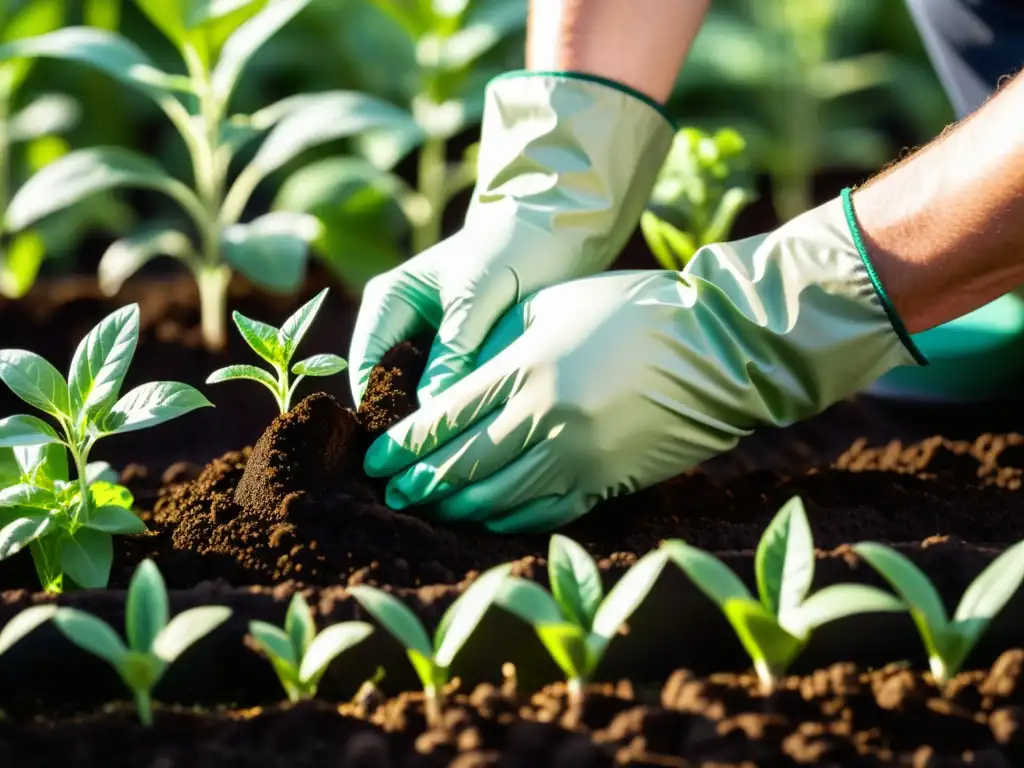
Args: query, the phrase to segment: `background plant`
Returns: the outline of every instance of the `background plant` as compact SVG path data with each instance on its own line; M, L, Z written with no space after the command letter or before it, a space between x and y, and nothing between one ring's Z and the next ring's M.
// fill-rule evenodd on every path
M311 610L301 593L296 593L290 603L287 611L283 630L267 622L255 621L249 623L249 631L259 648L269 659L289 699L294 702L315 697L320 680L331 662L340 654L361 642L373 632L373 625L356 621L342 622L330 626L317 633Z
M957 673L975 645L1024 580L1024 542L1018 543L1001 554L973 581L963 595L952 618L948 617L942 599L926 575L908 558L889 546L873 542L864 542L853 546L854 551L878 572L905 601L924 643L933 677L937 685L943 685Z
M156 565L148 558L138 566L131 580L126 598L125 615L126 645L110 625L86 612L77 609L62 607L55 612L53 620L58 629L74 644L109 663L117 672L125 686L133 693L140 721L147 726L152 725L152 690L162 678L170 664L192 645L228 619L231 610L222 606L203 606L187 610L170 619L168 598L165 583Z
M440 724L444 701L444 687L449 681L451 664L497 597L511 570L510 563L492 568L480 575L448 609L442 617L432 641L416 614L396 598L381 590L367 585L356 585L349 590L363 608L375 618L404 648L424 688L427 718L432 727Z
M600 663L611 640L651 591L666 562L666 553L656 550L645 555L636 562L605 597L600 574L596 563L583 547L565 536L554 534L549 543L548 568L551 594L533 581L516 577L507 580L498 601L500 606L533 626L540 640L567 677L571 701L582 702L584 684L589 681Z
M9 621L4 626L0 633L0 656L46 621L52 618L57 608L53 603L32 606L21 611Z
M666 161L660 172L649 203L640 221L643 234L656 259L667 270L681 270L700 247L726 240L737 216L745 206L757 198L751 180L744 167L746 142L736 130L723 128L710 135L696 128L684 128L677 133Z
M272 365L273 375L265 370L251 365L231 365L215 371L207 380L209 384L242 379L257 381L270 389L282 414L287 413L297 386L306 376L323 377L339 373L347 367L346 361L337 355L324 353L311 356L292 365L291 360L302 339L314 320L329 290L324 289L287 319L279 330L264 323L250 319L236 311L232 315L240 334L254 352ZM289 383L289 368L296 378Z
M233 269L266 290L293 292L302 282L308 245L319 233L319 222L310 215L277 210L240 225L239 221L250 196L260 181L313 146L376 127L412 124L409 114L372 96L346 91L291 96L250 115L228 115L231 96L244 67L260 47L308 4L309 0L269 0L265 2L173 3L160 0L137 0L140 7L181 52L188 74L170 74L157 68L143 51L118 33L87 27L71 27L0 46L0 59L29 56L74 60L98 68L150 96L170 119L187 147L193 170L194 188L166 173L156 162L121 147L105 146L75 151L44 168L24 185L11 202L7 221L18 230L90 195L117 187L134 187L159 191L172 197L190 217L197 237L193 240L177 228L153 225L111 245L100 265L100 281L110 294L146 261L164 254L176 258L191 270L199 286L204 340L211 349L224 347L226 289ZM264 143L229 186L227 181L230 162L240 149L269 128Z
M119 398L120 390L139 341L139 306L132 304L109 314L81 340L74 354L67 379L45 359L27 350L0 349L0 379L21 399L56 420L59 431L38 417L18 414L0 420L0 447L56 446L35 454L22 454L20 483L3 491L3 506L14 506L17 517L0 531L0 558L32 545L33 558L45 588L55 591L62 589L65 572L81 587L105 587L113 554L110 534L143 530L130 511L130 493L103 480L102 471L89 472L88 458L97 440L153 426L212 403L192 387L176 382L154 382L138 386ZM76 471L76 482L69 484L66 448L70 453Z
M771 691L807 643L813 630L830 621L862 613L905 611L904 603L890 594L869 586L857 584L832 585L808 596L813 579L815 555L809 524L801 500L795 496L780 509L762 535L755 556L755 568L758 596L754 596L740 578L715 556L677 540L668 541L663 545L668 554L690 579L722 610L750 657L765 690Z

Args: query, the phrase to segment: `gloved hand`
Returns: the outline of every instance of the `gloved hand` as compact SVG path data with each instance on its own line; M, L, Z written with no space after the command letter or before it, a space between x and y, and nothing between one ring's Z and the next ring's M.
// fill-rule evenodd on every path
M576 519L601 500L631 492L669 478L732 446L758 426L789 424L820 411L898 364L924 361L892 309L862 249L848 192L809 212L769 234L700 249L683 271L614 272L547 288L526 299L499 322L483 347L478 368L380 437L366 454L365 469L372 476L390 476L386 502L395 509L432 502L441 520L480 521L495 532L544 531Z
M349 353L350 382L356 403L360 402L370 370L393 345L437 327L437 334L420 387L421 402L437 394L474 367L477 351L496 321L524 296L546 286L601 271L611 264L636 226L673 138L672 126L654 104L631 91L582 75L517 72L494 79L487 87L479 150L478 178L462 231L370 282L365 290Z

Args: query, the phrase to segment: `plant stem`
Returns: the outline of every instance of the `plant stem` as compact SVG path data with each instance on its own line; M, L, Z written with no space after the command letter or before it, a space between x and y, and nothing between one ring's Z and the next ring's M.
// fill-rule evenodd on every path
M153 726L152 702L149 690L135 690L135 701L140 722L147 727Z
M763 659L758 659L754 661L754 667L760 681L762 690L764 694L768 695L774 692L776 688L778 680L778 676L773 666Z
M227 340L226 321L227 288L231 277L231 270L227 265L214 263L205 258L203 263L194 271L199 293L202 337L208 349L221 350L225 348Z
M443 720L443 694L436 685L425 686L424 692L425 694L425 710L427 723L430 728L441 728Z
M0 93L0 235L3 228L2 224L8 202L9 192L9 176L10 170L9 165L10 143L9 130L10 104L8 98Z
M439 138L428 138L421 149L418 161L418 182L419 192L428 207L428 212L424 222L414 225L412 233L412 248L414 256L441 240L443 217L446 200L446 142Z
M567 680L568 698L569 706L574 709L582 707L585 698L584 687L584 679L577 677Z
M79 450L75 447L70 448L75 466L82 500L71 521L71 532L73 533L82 525L88 521L91 515L91 501L88 481L85 469L88 449Z

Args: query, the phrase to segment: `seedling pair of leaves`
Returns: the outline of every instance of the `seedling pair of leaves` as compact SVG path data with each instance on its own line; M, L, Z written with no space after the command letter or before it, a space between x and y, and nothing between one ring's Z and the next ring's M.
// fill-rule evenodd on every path
M317 315L328 292L324 289L287 319L279 330L269 325L246 317L237 311L233 312L233 319L241 335L251 349L272 366L273 373L251 365L232 365L215 371L207 380L208 384L245 379L256 381L267 387L273 395L281 413L288 413L296 387L306 376L325 377L339 373L347 367L346 361L335 354L317 354L291 365L291 360L300 343ZM296 377L290 384L288 368Z
M550 593L532 581L515 577L506 582L498 601L501 607L533 626L539 638L567 678L572 696L576 701L582 700L582 686L592 678L612 639L650 592L667 561L666 553L657 550L646 554L634 564L606 596L597 564L585 549L569 538L555 533L551 538L548 557Z
M74 353L68 379L42 357L24 350L0 349L0 379L22 400L53 418L58 428L32 415L13 415L0 421L0 446L16 449L21 481L0 493L0 560L29 546L44 589L61 592L65 572L81 588L106 587L112 555L111 534L135 533L146 529L130 511L132 499L105 465L88 465L89 454L99 439L151 427L210 404L202 394L186 384L166 381L143 384L118 397L138 343L140 309L134 304L111 313L84 337ZM67 449L77 472L74 484L69 481Z
M148 558L139 565L131 580L127 594L125 614L127 645L109 624L81 610L61 607L53 614L53 622L69 641L111 665L134 696L140 720L146 726L152 725L152 692L170 665L189 647L227 620L232 611L224 606L203 606L187 610L170 619L166 586L157 566Z
M869 586L857 584L832 585L808 596L814 573L815 552L809 525L801 499L794 497L780 509L762 535L755 556L755 570L758 592L756 598L739 577L715 556L677 540L666 541L662 547L698 588L722 610L752 661L764 688L770 692L804 648L815 629L833 620L862 613L903 611L907 607L896 596Z
M924 644L935 684L942 686L957 673L978 641L1024 580L1024 542L1018 543L1001 554L973 581L963 595L951 621L940 596L928 578L910 559L891 547L876 542L864 542L853 546L854 551L874 568L905 601Z
M432 640L418 617L398 599L379 589L365 585L351 587L349 591L359 604L403 646L424 688L428 722L435 726L440 724L443 705L444 687L449 681L451 664L498 596L511 571L511 564L503 564L481 574L449 608L442 617Z
M301 594L296 593L289 605L283 630L269 623L258 621L249 622L249 631L262 651L269 659L288 697L292 702L313 698L316 694L319 683L331 662L342 653L361 642L373 632L372 624L357 621L343 622L327 627L318 634L309 606Z

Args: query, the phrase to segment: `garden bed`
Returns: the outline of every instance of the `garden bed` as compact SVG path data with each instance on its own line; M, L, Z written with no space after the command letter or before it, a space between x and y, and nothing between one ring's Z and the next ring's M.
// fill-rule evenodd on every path
M273 401L262 388L243 383L208 387L201 384L213 369L251 355L238 339L222 356L201 351L193 329L198 315L187 279L132 283L114 303L99 296L88 279L35 287L42 300L0 304L0 347L27 346L63 367L83 333L115 306L138 300L142 308L142 340L126 385L171 378L202 387L218 408L103 443L96 456L119 466L152 530L150 534L119 540L110 590L65 595L59 600L123 626L124 587L139 560L153 556L169 584L173 612L199 604L230 605L233 617L183 656L157 690L157 728L144 732L128 708L101 708L125 696L113 671L71 646L48 624L1 657L0 765L446 765L458 755L458 765L685 765L684 760L757 765L825 762L866 765L1020 764L1017 681L1024 647L1024 594L1015 596L973 652L965 672L942 695L921 672L925 659L914 625L906 614L863 615L833 622L816 632L783 689L766 698L745 672L750 663L719 611L676 568L668 568L605 658L599 677L621 683L593 689L583 712L567 707L558 672L530 628L498 609L491 610L452 668L461 683L442 729L425 730L419 697L401 693L418 685L402 649L382 630L331 665L317 702L287 707L270 665L242 643L252 618L280 624L292 593L302 589L322 624L365 616L345 588L358 583L392 588L430 627L479 571L509 561L518 573L546 584L547 537L499 536L438 526L419 516L392 512L379 502L380 488L360 473L361 453L372 434L409 409L421 355L398 349L375 376L374 398L353 417L343 376L326 380L329 396L306 386L293 413L273 421ZM924 569L951 608L974 576L1006 546L1024 538L1020 488L1024 446L1015 406L953 410L898 408L859 398L793 428L757 435L729 455L653 489L603 505L564 531L594 555L609 586L641 555L672 537L715 552L752 586L754 546L777 508L794 494L803 497L819 552L814 587L840 582L883 583L847 546L866 539L894 543ZM0 626L29 604L44 602L27 557L0 563ZM303 347L344 353L356 307L332 294ZM231 304L247 314L277 324L293 309L293 301L271 301L238 285ZM378 707L347 702L378 665L387 670L380 688L393 698ZM506 661L516 666L517 686L500 679ZM5 391L0 417L19 410Z

